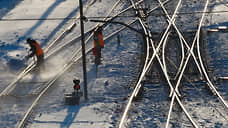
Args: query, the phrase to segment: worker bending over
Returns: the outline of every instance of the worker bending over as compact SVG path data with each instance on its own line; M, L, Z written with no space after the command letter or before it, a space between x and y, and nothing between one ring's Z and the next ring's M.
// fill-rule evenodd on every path
M44 69L44 53L40 45L37 41L33 40L34 39L27 38L27 40L26 40L30 47L30 49L31 53L27 56L27 60L28 59L34 56L35 54L37 58L37 63L36 65L37 67L42 69L43 71Z

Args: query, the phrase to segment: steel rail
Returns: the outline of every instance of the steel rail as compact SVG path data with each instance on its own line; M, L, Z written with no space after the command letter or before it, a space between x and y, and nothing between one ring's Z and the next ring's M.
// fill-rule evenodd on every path
M183 110L187 113L187 112L184 108L183 103L181 106ZM171 104L173 104L175 97L174 99L175 96L172 98ZM180 104L181 103L179 99L179 97L177 100L179 103ZM172 107L171 105L171 110L170 108L169 113L171 113ZM196 127L199 127L195 124L192 124ZM189 117L191 116L189 115L188 115ZM191 120L192 122L194 121L192 120ZM165 126L168 127L168 125ZM198 41L199 43L199 38ZM175 95L177 94L173 94ZM199 37L199 36L198 35L198 37ZM202 65L202 64L201 63L201 65ZM176 91L176 90L175 89L175 91ZM168 120L169 120L169 119L168 118ZM168 124L168 123L167 122L167 124Z
M165 58L165 50L167 39L170 33L171 32L169 32L166 37L164 41L163 45L162 49L163 47L162 54L163 52L162 57L164 69L166 72L167 73L166 63ZM181 63L178 69L178 71L180 70L182 66L181 67L182 63L183 59L184 61L184 54L183 56L184 52L183 43L181 42L181 44L182 48L181 46L182 50L182 58ZM180 104L181 104L182 109L184 109L184 112L188 113L184 107L183 106L181 102L180 101L179 99L178 102ZM173 106L174 105L170 106L169 112L167 112L171 115L172 110ZM174 96L171 100L171 104L175 103L174 102L175 97ZM170 116L169 115L167 120L170 120ZM177 76L178 74L178 73L177 71L175 78ZM168 127L168 125L166 122L166 128ZM180 41L183 41L181 39L180 39ZM179 98L178 95L177 97Z
M173 85L172 87L171 83L169 83L169 78L167 74L167 72L163 67L161 62L160 59L156 53L156 58L157 58L164 73L166 77L169 84L170 86L171 84L171 89L173 89ZM180 105L186 114L188 118L189 117L191 121L193 124L194 125L197 127L197 126L191 118L187 111L186 110L181 102L180 103L179 96L177 99ZM121 128L123 125L124 119L125 121L126 114L124 114L122 117L121 122L119 126ZM134 94L133 96L134 92L133 91L131 98L130 96L130 99L128 103L128 105L132 103L131 102L133 98ZM155 52L155 49L153 43L152 44L153 49ZM146 34L147 34L144 26L143 26L145 33ZM126 113L127 113L128 109L127 110L126 108L124 113ZM125 107L127 108L131 107L129 106L130 107ZM144 24L142 23L141 23L142 25ZM137 93L136 91L135 95ZM177 93L175 92L174 92L175 94Z
M190 51L188 54L185 62L183 68L179 77L178 78L177 85L176 83L176 88L178 88L180 84L180 82L182 78L184 72L188 62L189 62L189 60L192 54L190 53L193 52L194 47L197 41L197 38L199 38L198 35L201 25L197 31L192 44ZM205 15L203 15L200 21L200 26L201 24L202 20L203 22L204 16Z
M221 113L207 98L208 97L203 96L203 95L197 87L193 84L189 78L188 79L186 75L183 75L184 78L198 91L203 98L207 101L209 105L215 109L215 111L217 111L224 119L224 120L228 121L228 117L227 119L226 116ZM174 62L168 58L166 59L177 69L178 69Z
M148 64L150 52L149 43L149 37L146 37L146 46L147 44L146 52L147 54L146 55L145 62L143 68L144 71L146 68L147 63ZM140 23L140 25L141 23L143 28L146 36L147 35L149 34L145 31L146 30L145 26L143 24L141 19L138 19ZM137 95L136 93L135 96ZM139 82L141 82L140 80Z
M153 61L154 61L154 59L160 48L162 43L164 40L166 33L167 35L169 28L170 30L171 24L170 22L168 26L165 31L165 32L160 41L151 58L150 59L150 60L145 69L146 70L143 70L139 79L139 81L143 81L142 80L145 75L145 74L151 66ZM133 94L138 93L139 89L140 91L141 86L140 82L139 84L138 82L133 92ZM131 101L127 104L126 109L129 109L130 105L130 103L133 99L133 97L130 97L129 101ZM123 117L122 115L122 119L125 118L128 110L126 112L125 110ZM172 21L173 21L175 17L174 14L171 20ZM173 89L171 86L171 90ZM158 8L158 7L159 6L155 7Z
M156 58L158 61L160 65L165 77L167 81L169 86L170 86L171 89L173 89L173 86L170 81L170 78L165 67L165 66L161 61L158 54L156 54ZM153 49L153 51L155 51L155 47L152 39L150 38L151 45ZM153 37L152 36L149 30L148 29L148 33L146 29L144 29L145 33L150 35L149 36L149 37ZM167 39L169 32L166 36L165 41ZM142 23L143 26L141 27L145 28L144 25L146 24ZM138 92L138 90L135 95L136 97ZM177 93L176 91L175 93Z
M165 50L167 42L167 40L169 36L170 32L168 32L164 41L162 48L162 60L165 71L167 71L167 70L165 58ZM167 72L167 73L168 73L169 72Z
M166 28L165 32L162 37L157 47L153 53L152 57L151 57L149 62L144 71L142 71L141 75L139 80L142 80L145 75L145 74L151 66L153 61L154 61L154 59L160 48L165 38L165 36L168 32L169 28L170 30L171 24L172 23L169 23L167 28ZM136 92L138 92L141 87L141 84L140 84L136 86ZM171 20L173 21L175 17L174 14ZM172 91L172 88L171 89Z
M197 124L195 122L191 117L190 114L189 114L180 100L177 94L176 90L175 89L173 94L176 96L172 98L171 103L173 103L175 98L176 98L179 104L186 115L189 119L193 125L194 127L198 128ZM163 62L163 66L162 63L159 57L158 56L157 54L156 57L160 65L163 72L168 83L172 89L174 89L172 84L171 83L169 79L169 74L168 76L167 71ZM169 107L172 109L169 110L169 114L171 114L173 105ZM168 32L167 36L168 38L168 34L169 34ZM153 49L155 49L154 47L153 45Z
M202 73L201 69L200 67L199 69L200 65L197 60L195 56L194 52L191 52L190 49L190 47L185 39L184 38L182 33L181 35L181 33L174 22L173 21L172 24L178 34L179 38L184 41L185 46L187 47L188 51L190 51L190 54L191 53L196 64L198 68L201 75L202 75ZM164 7L164 5L162 8L166 15L168 19L167 20L168 22L172 22L170 20L171 19L167 11ZM182 60L181 67L183 66L183 62ZM180 69L178 72L179 75L180 71Z
M163 44L163 54L162 52L163 56L163 63L161 61L159 57L158 56L157 54L156 57L159 63L164 74L169 86L170 86L171 90L174 90L174 92L178 94L179 96L180 94L178 93L180 92L175 90L174 89L173 85L171 84L169 75L168 74L166 66L166 62L164 60L165 60L164 55L165 52L164 49L167 39L170 33L171 32L167 33L166 37ZM155 50L155 47L154 47L152 39L151 38L152 46L153 46L153 50Z
M35 67L36 62L33 61L20 73L19 74L4 90L0 93L0 97L7 94L14 88L16 87L14 85L20 80ZM66 33L72 30L75 26L76 22L72 23L74 24L68 25L70 26L66 28L68 29L66 29L60 34L61 35L57 37L57 39L52 42L45 48L44 49L44 53L46 54L51 47L56 43L63 38ZM89 6L86 6L85 9L85 11L87 11ZM79 13L78 16L77 15L76 20L79 19ZM93 0L89 0L91 1Z
M193 125L194 127L198 128L197 124L195 122L191 117L190 114L189 114L180 100L175 89L174 90L174 94L172 94L176 96L172 97L171 104L173 104L175 99L176 98L179 104L186 115L189 119ZM162 71L163 71L168 82L171 86L172 89L173 87L171 83L169 83L169 81L168 77L169 79L167 72L167 71L164 67L163 68L160 60L158 57L158 60L160 64ZM174 105L171 105L169 111L170 116L172 111L173 106ZM170 117L169 115L167 120L171 119L170 118ZM166 125L166 128L168 127L167 123Z
M171 23L170 19L171 19L169 15L168 14L168 13L165 8L163 4L160 0L158 0L159 3L163 11L164 11L168 18L167 20L169 24L172 23L170 24L174 26L176 24L174 23L176 19L174 19ZM171 90L170 93L169 97L171 97L173 92L173 90ZM179 92L179 90L176 90L178 94L178 96L181 96ZM177 11L176 14L175 12L174 12L176 16ZM179 33L178 36L180 37ZM182 65L182 64L183 63L179 64ZM178 68L181 69L181 68L182 67ZM180 3L177 4L179 5ZM178 1L180 2L182 1ZM173 14L173 16L174 16L174 15ZM164 54L164 53L163 52L163 54ZM183 61L182 60L182 62L183 62Z
M197 128L198 127L194 120L191 118L190 114L189 114L180 100L177 94L176 90L174 90L174 95L176 96L172 98L171 103L173 103L175 98L177 98L177 100L179 104L183 110L186 115L189 119L193 125L193 126ZM173 86L170 81L169 78L169 74L168 76L167 71L163 62L163 66L162 63L159 57L158 56L157 54L156 57L159 63L164 74L167 81L171 88L173 88ZM171 113L171 112L173 105L169 107L171 108L169 111L170 115ZM156 49L154 47L153 45L153 49ZM169 34L168 32L167 36L168 38L168 34ZM151 42L153 42L152 40Z
M167 82L168 82L168 86L169 85L171 89L174 89L172 83L170 82L170 78L167 71L166 66L165 66L163 62L162 64L162 61L160 59L158 54L156 54L156 58L158 61L161 68L163 72ZM152 39L150 39L151 44L153 49L154 52L155 50L155 48L154 43ZM164 41L166 40L170 32L169 33L168 32ZM151 33L149 32L150 37L151 35ZM175 93L177 93L176 91Z
M154 61L154 59L160 48L165 38L165 36L168 32L169 28L170 30L171 24L170 22L168 26L165 31L165 32L160 41L157 47L153 53L153 55L151 57L149 62L144 71L143 70L141 74L143 75L141 75L139 80L142 80L145 75L145 74L151 66L153 61ZM136 86L136 91L138 92L141 87L141 84L140 84ZM174 20L175 15L174 17L173 15L172 20ZM172 88L171 89L172 91Z
M149 14L153 12L153 11L159 7L158 5L156 8L155 6L155 8L150 10L148 13ZM152 36L150 32L150 30L148 30L149 36L151 40ZM162 3L165 4L169 2L171 0L167 0ZM152 43L151 44L153 48L154 43L153 45L153 41L151 41ZM145 24L143 22L142 24L143 28ZM144 31L147 32L147 30ZM155 51L154 48L153 50ZM148 46L149 46L149 45L148 44ZM146 70L146 72L147 72L147 71ZM137 92L138 94L138 91ZM137 95L137 94L136 93L136 95Z
M215 94L223 104L226 108L227 110L228 108L228 104L226 102L219 93L216 89L214 85L212 83L207 73L203 63L200 51L200 40L199 40L201 28L203 20L202 19L198 28L197 35L198 36L197 41L197 51L199 58L200 64L203 71L203 73L206 79L208 84L207 84L210 88ZM204 12L206 12L207 7L209 3L209 0L207 0L205 10L204 8ZM203 13L203 18L205 15L205 13Z
M124 123L124 121L126 117L128 111L133 100L133 97L134 99L136 93L133 93L137 91L136 90L137 87L140 83L142 79L139 79L135 88L129 100L124 112L119 125L119 128L122 128ZM149 47L149 40L148 36L146 36L146 43L147 47L146 52L147 53L146 56L144 65L142 70L144 71L145 70L148 63L149 57L149 50L150 52ZM147 35L147 34L146 30L145 32L145 27L142 23L142 21L139 17L139 20L143 27L145 35ZM132 4L132 5L134 8L135 10L136 8L136 7L133 1L131 0Z
M155 55L157 55L157 53L162 41L160 41L160 42L157 49L155 49L155 50L152 57L149 62L143 70L137 83L134 90L133 90L132 94L129 99L126 107L121 119L119 126L119 128L122 128L124 123L124 121L129 110L129 109L134 97L135 97L141 87L141 82L145 74L149 68ZM167 30L166 29L166 34L170 26L170 23L169 26ZM133 3L135 2L131 1L133 5L135 4ZM163 35L162 40L164 40L164 36ZM157 8L160 6L155 7ZM147 32L145 31L144 31L145 33ZM171 89L173 89L172 86ZM167 1L166 2L167 4Z
M0 97L1 97L7 93L9 89L13 86L26 74L32 70L35 66L35 62L33 62L28 65L30 66L25 67L27 68L23 70L16 78L17 79L15 79L0 93Z
M165 12L168 19L166 20L170 23L171 22L177 32L179 37L184 41L184 43L186 46L188 50L189 52L190 50L191 55L192 55L195 62L201 75L202 75L202 71L201 70L200 65L197 60L193 51L191 50L190 49L190 48L188 44L179 30L176 26L175 23L170 21L171 18L169 17L168 13L162 4L162 8L164 12ZM183 67L183 62L182 60L181 66ZM180 71L182 70L178 70L178 74L180 74ZM172 91L171 90L170 97L172 95Z
M178 102L178 103L188 118L195 128L198 128L198 126L192 118L184 106L180 100L178 94L177 96L177 92L174 88L169 80L169 76L168 76L166 68L165 70L163 66L162 68L162 65L160 59L158 58L159 63L163 72L165 76L167 81L168 81L168 85L169 83L171 87L174 91L173 95L175 96L173 98L172 96L171 104L173 104L175 99L176 98ZM169 115L172 115L171 114L172 111L173 105L171 105L169 111ZM170 116L167 117L169 118L166 120L170 120ZM166 128L168 128L168 126L166 123Z
M172 111L173 105L175 98L176 98L178 102L182 109L185 113L188 118L193 125L194 127L198 128L197 124L195 122L191 117L189 113L187 111L184 106L181 102L177 94L178 90L176 89L175 88L173 95L175 96L173 97L172 98L171 103L168 115L166 126L166 128L168 128L169 120L170 120L170 116ZM169 82L169 79L166 68L165 67L165 61L162 62L164 62L163 64L164 68L162 68L162 65L159 58L158 59L158 60L163 71L169 84L170 84L170 87L173 88L172 84ZM182 0L179 0L178 4L174 12L173 16L175 15L180 5L181 1ZM166 45L164 45L169 34L170 33L167 33L166 38L164 41L163 47L164 46ZM163 58L164 56L164 47L163 49ZM160 1L159 2L161 6L163 6ZM173 22L175 21L174 19Z
M180 56L182 56L180 65L179 66L178 70L175 77L173 78L176 80L181 70L181 69L183 66L185 54L183 42L179 37L182 51L182 55Z
M144 71L146 69L146 65L148 65L150 52L150 47L148 46L150 46L149 42L149 38L150 36L151 38L150 34L148 38L148 36L146 38L146 47L147 45L146 51L146 55L145 62L143 68ZM141 18L138 18L139 21L142 26L143 29L145 34L145 35L149 35L148 34L146 26L142 20ZM136 10L136 6L137 6L134 2L132 5L133 5ZM156 8L156 7L152 9L153 10L157 9ZM136 92L135 97L137 94ZM139 81L140 83L142 82L140 81ZM131 1L132 3L132 0Z
M158 54L156 54L156 58L158 61L161 68L163 72L167 82L171 89L172 91L174 89L172 83L170 82L170 78L167 71L165 63L161 63L163 62L161 61ZM155 47L152 39L150 39L151 45L152 45L153 51L155 51ZM169 33L168 32L164 41L165 43L166 41L168 36L170 32ZM150 38L152 36L150 32L149 31ZM175 93L179 93L177 92L174 90Z
M205 14L203 15L202 15L199 25L198 29L194 38L190 51L191 51L190 53L189 51L188 55L183 67L183 68L179 77L178 76L178 80L176 84L175 90L178 90L178 86L180 85L180 82L182 78L184 72L187 64L191 55L191 53L192 52L194 47L197 40L200 40L196 38L200 38L199 37L200 28L204 19ZM208 0L205 5L204 11L206 11L208 3ZM169 124L169 120L168 120L167 120L167 126ZM170 116L170 113L168 117L168 118L169 119ZM173 95L172 98L176 96L174 95ZM171 104L172 107L173 103L173 101ZM169 126L165 127L167 128Z
M175 99L176 98L179 104L184 111L190 121L193 125L194 127L198 128L198 126L195 122L191 117L190 115L184 107L182 103L180 102L179 97L175 94L177 93L172 93L172 98L169 111L166 124L166 128L168 128L169 122L171 115L172 110L174 101ZM181 2L181 0L179 0L179 1L175 10L173 16L176 14ZM160 0L158 0L160 4L163 9L164 11L165 9L163 5ZM173 92L179 92L177 87L179 86L176 86ZM174 20L172 21L170 22L173 23L176 21Z

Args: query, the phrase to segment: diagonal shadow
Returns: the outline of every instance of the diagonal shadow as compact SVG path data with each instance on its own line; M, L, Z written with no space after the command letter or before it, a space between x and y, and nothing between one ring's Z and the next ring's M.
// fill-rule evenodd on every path
M49 40L50 42L50 40L56 33L59 29L61 29L62 26L70 20L64 20L54 29L44 41L45 42L47 43ZM75 16L76 13L78 12L79 8L77 8L71 12L67 17L68 18Z
M0 19L3 17L9 12L13 9L19 4L20 4L20 2L24 1L22 0L16 0L18 1L12 0L1 0L3 1L0 0L1 1L0 4L1 4L0 7L1 12L0 15Z
M25 36L20 37L17 41L9 45L10 44L4 45L4 47L5 51L10 51L20 49L23 47L21 46L20 46L17 44L21 41L23 41L33 33L44 21L45 20L39 20L36 24L29 29L24 35ZM66 0L56 0L45 12L41 17L41 18L45 18L49 16L47 15L51 15L49 14L60 4ZM12 59L8 56L3 54L5 54L5 53L4 51L0 56L2 56L8 60ZM15 2L15 4L19 3L20 2ZM12 3L12 0L9 1Z
M48 37L44 40L43 45L46 45L56 33L59 29L61 29L62 26L70 20L67 19L65 20L64 20L50 33ZM68 16L65 17L68 18L74 17L79 10L80 9L78 5L77 8L72 11ZM86 5L88 1L83 1L83 5Z
M20 37L17 42L18 42L22 41L26 39L26 37L29 37L42 23L46 20L39 20L38 22L25 33L23 37L22 35L21 39ZM43 18L41 19L46 18L47 18L54 9L60 4L66 0L56 0L56 2L51 5L40 18Z
M74 121L80 109L80 106L69 106L67 111L67 115L63 121L64 122L61 122L60 128L71 128L69 127L73 124L71 123L74 123Z

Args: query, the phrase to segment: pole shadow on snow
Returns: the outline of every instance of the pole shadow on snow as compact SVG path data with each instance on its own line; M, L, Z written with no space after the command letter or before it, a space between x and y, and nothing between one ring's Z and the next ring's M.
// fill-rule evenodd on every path
M19 4L20 4L20 2L24 1L22 0L15 0L17 1L13 0L0 0L0 9L1 11L0 15L0 19L6 15L7 14Z
M42 121L38 120L34 120L35 123L44 124L59 124L60 126L60 128L70 128L73 123L89 123L89 121L75 121L77 115L79 111L82 106L67 106L67 114L63 121L46 121L48 120Z
M80 109L80 106L68 106L67 109L68 107L67 114L67 115L63 121L60 125L60 128L71 128L69 127L73 124L76 117Z
M67 115L64 119L63 121L46 121L48 120L42 121L38 120L34 120L35 123L46 124L60 124L60 128L70 128L70 126L74 123L78 123L74 121L80 109L80 106L67 106Z
M66 24L68 21L69 20L64 20L52 31L44 41L45 42L47 43L56 33L60 28L61 30L62 25L63 27L65 23ZM67 17L67 18L70 17L68 18L75 16L75 15L79 9L80 8L77 8L71 12Z
M54 36L58 30L60 30L62 26L65 26L63 25L69 21L70 20L66 19L64 20L52 31L44 41L45 45L48 41L50 41L53 36L54 38ZM69 13L67 17L66 15L66 18L70 18L75 16L75 15L79 10L80 9L79 6L77 8L73 10L70 14ZM85 0L83 3L84 4L86 4ZM75 20L74 18L73 20Z
M19 42L23 41L33 33L44 21L45 23L45 20L39 20L34 26L29 29L31 30L29 30L20 38L19 38L17 42ZM48 17L55 8L63 2L67 1L65 0L56 0L56 2L52 4L40 18L42 18L43 19ZM56 33L68 20L69 22L68 18L67 20L63 20L49 35L45 40L44 38L44 42L42 42L41 46L45 45ZM68 17L73 17L77 12L79 10L79 6L71 12L67 17L70 18ZM86 2L87 1L82 2L85 4Z
M24 0L16 0L18 1L12 0L0 0L0 19L4 17L6 15L12 10L19 4ZM6 60L7 57L5 55L6 53L5 50L6 52L5 48L7 48L7 45L4 41L3 43L0 39L0 58L3 58L3 56ZM14 61L16 60L12 60L12 62L9 62L11 65L9 66L12 66L12 63ZM16 68L17 70L18 66L17 65L13 70ZM2 61L1 59L0 60Z
M4 51L6 50L8 51L15 50L23 48L17 44L22 41L23 41L33 33L44 21L45 20L40 20L23 35L25 36L20 37L16 42L11 45L6 44L8 45L3 44L3 46L0 46L2 49L3 47L5 48ZM13 70L17 70L22 67L25 67L25 65L20 64L20 66L15 66L15 64L11 63L17 61L24 62L24 60L14 60L16 59L10 60L12 59L8 56L3 54L6 54L6 52L2 52L0 55L0 56L4 56L9 62L8 63L9 68ZM63 20L48 36L42 43L41 45L46 45L48 42L56 33L68 20ZM41 17L41 18L45 18L60 4L66 0L56 0L56 2L51 5ZM73 17L77 12L79 8L77 8L71 12L67 17ZM17 4L20 2L16 2ZM12 3L11 0L10 2Z
M42 23L46 21L44 20L39 20L36 24L29 29L24 35L23 37L22 35L22 37L18 39L18 42L22 41L26 39L26 37L29 37ZM55 8L63 2L66 0L55 0L57 1L53 3L45 12L40 18L42 18L43 19L48 17Z

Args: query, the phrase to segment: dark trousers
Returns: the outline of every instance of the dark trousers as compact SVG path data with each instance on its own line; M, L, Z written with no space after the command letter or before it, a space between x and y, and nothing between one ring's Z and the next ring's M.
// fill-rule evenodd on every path
M37 65L36 63L37 68L39 68L41 70L45 70L44 63L44 55L43 54L38 56L37 57Z
M99 65L100 63L101 65L101 47L97 46L99 47L96 47L96 52L97 52L95 56L95 64Z

